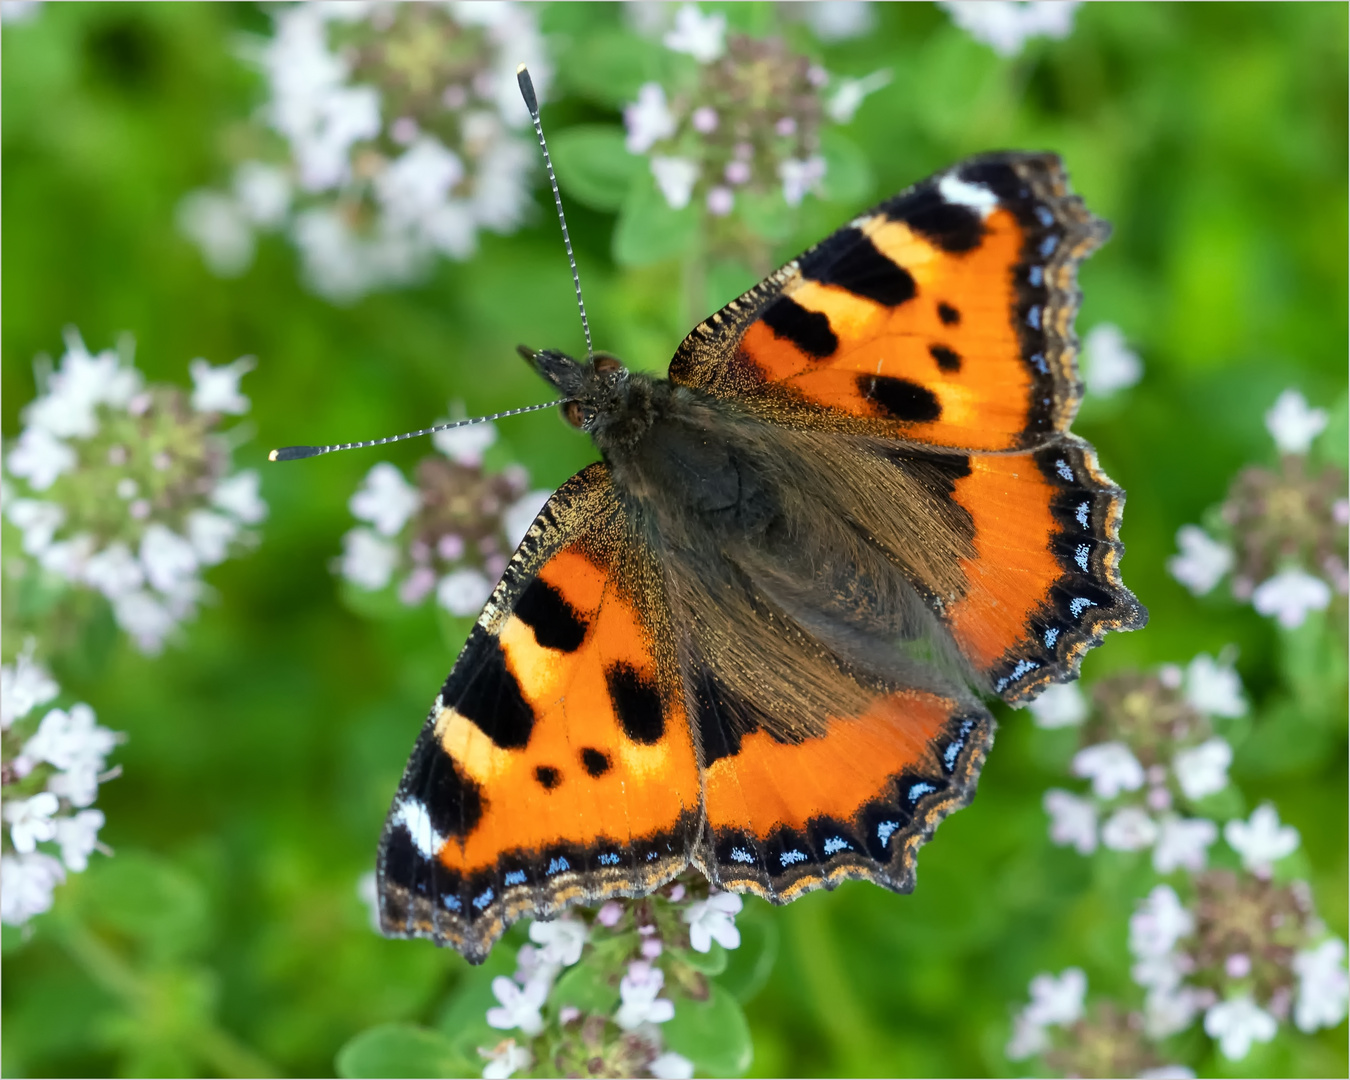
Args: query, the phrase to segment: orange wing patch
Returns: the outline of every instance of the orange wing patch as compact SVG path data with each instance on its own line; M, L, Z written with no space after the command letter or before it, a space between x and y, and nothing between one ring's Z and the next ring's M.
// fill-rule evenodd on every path
M575 901L645 893L687 866L699 803L699 776L659 592L640 587L644 555L627 542L604 466L594 466L575 477L549 503L480 619L428 718L390 813L380 851L381 917L386 934L435 937L479 961L511 921L527 912L545 916Z

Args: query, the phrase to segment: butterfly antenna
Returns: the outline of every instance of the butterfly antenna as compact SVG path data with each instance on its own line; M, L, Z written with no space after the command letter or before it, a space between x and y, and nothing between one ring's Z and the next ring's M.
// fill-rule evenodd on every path
M558 185L542 128L537 97L526 65L520 64L517 69L518 84L530 114L549 178L573 279L581 321L586 342L587 360L591 360L594 354L589 326L583 299L577 266L566 222Z
M563 404L561 400L511 409L484 416L445 423L399 435L366 441L318 446L291 446L272 450L269 454L269 461L287 461L313 457L338 451L378 446L443 431L541 410Z

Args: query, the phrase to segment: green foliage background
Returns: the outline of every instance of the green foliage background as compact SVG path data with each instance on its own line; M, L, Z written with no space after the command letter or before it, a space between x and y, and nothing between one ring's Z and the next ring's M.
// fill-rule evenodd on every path
M331 1073L337 1050L359 1031L386 1020L435 1025L450 991L470 974L458 956L373 935L355 893L413 738L467 628L441 625L430 611L375 621L345 607L329 565L351 520L345 502L377 456L354 454L268 469L265 450L286 443L370 437L423 425L453 396L478 413L542 400L543 389L512 352L516 342L580 349L570 280L544 187L534 224L509 238L486 236L474 262L442 266L427 285L336 308L301 290L291 249L265 240L253 270L234 282L214 279L174 226L174 205L188 189L221 181L229 139L260 99L260 81L235 58L239 34L266 30L266 13L251 5L53 5L3 34L3 431L12 438L34 389L30 361L75 323L95 349L132 330L146 375L185 384L188 359L260 358L245 384L257 433L236 461L261 468L272 513L258 551L211 572L220 598L190 627L186 646L147 660L102 625L57 678L130 739L116 754L126 773L101 794L115 856L74 877L29 936L4 928L4 1074ZM1148 365L1141 386L1085 409L1076 429L1098 446L1105 469L1129 490L1124 577L1153 613L1147 631L1114 638L1084 665L1087 677L1239 645L1239 667L1258 709L1232 774L1251 804L1269 797L1300 831L1320 910L1338 935L1346 935L1345 644L1319 622L1288 636L1247 608L1192 599L1163 569L1176 529L1219 500L1240 465L1272 455L1260 415L1291 384L1336 415L1321 449L1345 461L1347 10L1344 4L1086 4L1067 42L1035 42L1013 62L972 41L930 4L881 5L878 31L820 52L829 70L858 76L888 66L896 75L845 130L866 158L855 190L808 206L779 253L786 259L865 206L969 152L1006 147L1058 150L1091 208L1115 224L1115 239L1084 267L1081 326L1119 322ZM756 904L747 921L774 923L781 945L769 980L743 979L758 1075L980 1075L1012 1072L1002 1055L1010 1012L1036 971L1083 964L1094 992L1128 993L1125 918L1147 879L1128 857L1087 859L1049 845L1040 793L1064 777L1064 752L1020 714L1007 713L974 804L947 822L921 857L918 891L904 898L855 882L773 912ZM671 288L672 263L622 268L612 257L616 215L590 209L576 191L569 214L598 344L647 369L663 369L696 309L727 300L743 282L712 278L704 299ZM546 128L615 122L629 73L603 44L620 19L614 5L548 5L541 13L559 70ZM501 432L537 482L555 486L593 456L588 442L547 414L510 421ZM1212 1059L1206 1069L1230 1075L1345 1075L1345 1027L1312 1038L1283 1036L1236 1066ZM383 454L406 468L429 448L406 443ZM768 18L748 4L733 19Z

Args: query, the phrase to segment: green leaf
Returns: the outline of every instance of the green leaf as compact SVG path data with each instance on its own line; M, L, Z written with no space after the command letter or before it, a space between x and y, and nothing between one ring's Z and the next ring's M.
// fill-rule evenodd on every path
M405 1023L388 1023L367 1029L351 1039L337 1052L336 1065L338 1075L349 1078L372 1077L434 1077L477 1076L480 1069L470 1064L446 1036L435 1031Z
M822 185L823 195L828 201L852 204L861 203L869 198L875 185L875 176L866 154L857 144L836 129L826 128L821 135L821 152L826 162L826 172Z
M477 1047L495 1045L504 1034L488 1025L486 1019L487 1010L497 1005L497 1000L491 989L492 980L498 976L509 976L515 968L515 952L498 944L483 965L471 969L464 974L437 1021L436 1028L465 1059L473 1060Z
M551 137L551 149L559 182L569 195L586 205L599 210L614 211L621 207L635 179L645 171L646 163L643 157L631 154L626 149L623 130L615 125L591 124L567 128Z
M572 1005L586 1012L607 1014L617 1005L619 998L618 988L609 982L605 974L609 966L589 961L572 966L557 982L552 996L557 1005Z
M662 1035L667 1047L689 1059L699 1071L715 1076L734 1076L743 1074L752 1063L753 1051L749 1026L740 1005L730 993L713 982L708 1000L701 1002L683 1000L678 1003L674 1017L661 1027Z
M710 976L717 976L726 969L728 961L727 950L717 942L712 942L708 953L700 953L691 949L680 953L678 960L697 971Z
M741 219L755 235L772 243L779 243L789 238L794 231L797 216L792 207L788 206L780 190L776 189L760 194L745 192L738 196L738 213Z
M618 263L633 267L647 265L682 255L693 246L699 234L699 219L697 207L693 203L679 210L671 209L649 176L634 182L623 204L613 238L613 256Z
M755 997L767 982L775 964L779 948L780 932L774 912L761 903L749 903L736 921L741 934L741 945L730 953L725 971L718 976L718 984L732 994L742 1003L747 1003Z
M78 878L78 914L94 928L109 928L139 941L160 961L199 952L210 938L211 924L207 895L200 882L175 865L147 852L120 849L114 859L93 859L87 872Z
M667 52L664 48L626 31L615 30L591 35L579 36L574 45L569 63L561 67L559 74L574 91L594 100L616 106L635 100L640 86L647 81L659 81L668 65L661 54Z

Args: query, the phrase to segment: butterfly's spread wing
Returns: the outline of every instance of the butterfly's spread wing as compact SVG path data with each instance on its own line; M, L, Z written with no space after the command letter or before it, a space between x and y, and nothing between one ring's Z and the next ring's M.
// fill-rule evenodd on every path
M378 861L381 926L389 936L428 936L479 963L506 926L524 913L545 917L572 902L646 893L685 868L697 836L700 783L660 578L649 549L632 538L603 464L581 471L554 495L532 527L475 626L418 739L384 829Z
M1147 615L1120 580L1118 529L1124 494L1099 470L1091 447L1067 431L1080 399L1072 324L1078 305L1076 265L1105 239L1108 230L1070 191L1057 156L1008 153L973 158L881 204L783 268L692 331L672 360L671 380L734 403L751 416L796 428L874 440L899 456L941 458L969 550L958 562L960 585L929 596L982 683L1012 703L1028 700L1049 683L1075 676L1082 655L1110 630L1141 627Z

